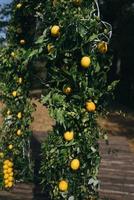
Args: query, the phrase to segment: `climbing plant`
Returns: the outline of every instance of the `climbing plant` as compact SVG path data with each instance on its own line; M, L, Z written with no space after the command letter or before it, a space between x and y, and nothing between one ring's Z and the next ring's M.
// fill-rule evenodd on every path
M10 189L16 180L24 180L30 177L32 166L30 151L30 141L31 131L29 127L32 119L31 114L33 109L28 97L29 91L29 84L32 62L43 58L45 61L44 67L47 67L47 80L44 88L46 94L42 96L41 102L49 108L50 114L55 120L55 124L52 131L42 145L42 162L40 172L41 185L49 199L67 199L71 200L78 199L98 199L98 181L97 177L100 160L98 140L102 134L99 129L96 120L99 114L105 114L105 109L108 99L111 95L116 83L108 84L107 79L107 74L111 62L111 58L107 52L109 48L109 40L111 36L111 26L100 19L100 14L97 0L54 0L26 1L28 0L19 1L15 0L12 5L13 11L8 33L8 45L1 53L1 60L0 65L3 76L1 83L2 95L2 100L6 106L3 112L4 120L0 137L0 185Z
M100 16L99 7L96 0L72 0L68 1L64 0L57 0L52 1L46 0L44 5L43 0L37 8L39 22L41 20L40 28L43 33L36 42L38 54L46 58L46 66L48 71L46 89L46 94L42 98L42 103L48 107L51 115L55 120L55 125L52 131L42 145L42 163L40 172L41 176L41 183L47 196L51 199L67 199L71 200L78 199L98 199L98 180L97 178L100 160L98 140L101 136L96 120L101 113L105 114L105 107L108 100L116 83L108 84L107 79L107 74L111 61L109 54L107 54L109 47L109 40L111 36L111 27L108 23L101 21ZM37 55L37 50L32 53Z
M9 189L13 187L16 181L25 181L32 180L33 172L33 164L31 156L31 150L30 146L31 136L32 133L30 129L30 125L32 120L31 114L33 110L33 107L28 97L29 95L29 87L30 83L29 79L30 71L30 64L26 62L27 55L32 44L34 31L31 35L29 24L31 23L31 18L28 16L32 16L31 10L29 9L30 5L27 5L25 0L21 4L17 1L13 1L12 5L12 12L11 19L9 23L8 31L7 42L6 46L1 50L0 57L0 66L1 80L0 82L1 98L4 104L4 109L2 110L3 118L3 124L1 128L0 135L0 187L5 187L3 188Z

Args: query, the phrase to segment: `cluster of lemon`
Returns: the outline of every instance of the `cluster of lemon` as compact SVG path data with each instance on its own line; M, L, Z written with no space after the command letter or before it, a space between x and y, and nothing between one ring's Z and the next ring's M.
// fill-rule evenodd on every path
M71 160L70 164L70 168L74 171L77 171L80 167L80 162L78 158L74 158L76 159ZM60 181L58 186L60 191L64 192L68 190L68 185L69 187L68 181L64 180L62 180ZM72 131L66 131L64 134L64 139L68 142L74 139L74 132Z
M87 69L91 66L91 60L90 56L86 55L81 58L80 64L82 68ZM99 52L103 54L107 52L108 46L107 48L107 43L105 41L101 41L97 44L97 48ZM56 38L60 36L60 27L58 25L54 25L53 27L52 25L50 32L51 32L51 36ZM96 110L96 106L94 102L90 100L86 102L85 106L87 111L90 112L94 112ZM75 158L70 163L70 165L71 169L76 171L77 170L80 168L80 163L79 159ZM68 181L64 180L61 180L59 183L59 190L63 192L64 192L68 190ZM70 141L74 139L74 132L72 131L68 131L64 133L64 138L66 141ZM71 94L72 92L72 88L69 86L67 86L63 88L63 92L67 95ZM48 44L47 48L49 53L52 49L54 48L52 44ZM80 0L74 0L74 4L78 6L80 5L82 1Z
M11 188L12 187L14 183L13 172L13 162L9 160L5 160L3 165L3 169L4 183L5 188Z
M87 69L91 66L91 60L90 56L88 56L86 55L81 58L80 64L82 68ZM103 41L101 41L97 44L97 48L99 52L103 54L107 52L108 48L107 42ZM59 37L60 35L60 27L58 25L54 25L53 27L52 25L50 32L51 32L51 36L54 37ZM86 105L86 110L90 112L94 112L96 110L96 106L95 103L90 100L86 102L85 107ZM63 91L66 95L70 95L72 92L73 91L71 87L69 86L65 86L64 88L63 86ZM54 48L52 44L48 44L47 48L49 53L53 48ZM81 3L81 1L79 0L75 0L75 3Z

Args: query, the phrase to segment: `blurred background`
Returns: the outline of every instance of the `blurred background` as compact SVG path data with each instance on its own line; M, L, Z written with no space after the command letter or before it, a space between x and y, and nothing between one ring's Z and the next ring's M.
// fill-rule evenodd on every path
M113 28L113 32L110 47L110 53L112 54L113 58L111 69L108 76L109 76L109 81L116 80L120 80L115 92L115 100L116 104L119 104L124 105L127 107L134 108L134 52L134 1L132 0L99 0L99 4L101 12L101 18L105 21L109 22L112 26ZM0 0L0 47L7 44L6 43L6 36L7 28L10 17L11 11L11 7L10 2L11 4L12 0ZM36 79L36 86L37 88L41 86Z

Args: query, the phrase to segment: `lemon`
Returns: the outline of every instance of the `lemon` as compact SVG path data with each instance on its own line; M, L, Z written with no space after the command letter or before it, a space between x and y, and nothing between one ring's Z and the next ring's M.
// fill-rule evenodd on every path
M10 177L9 175L8 180L9 182L13 182L14 178L12 176Z
M103 41L102 41L98 43L97 47L99 52L103 54L105 54L107 52L108 48L107 42Z
M17 9L20 9L22 6L21 2L20 4L19 2L16 6Z
M78 159L74 159L72 160L70 165L73 170L78 170L80 166L80 161Z
M9 175L11 177L13 177L13 172L10 172Z
M7 147L11 150L13 149L13 145L11 144Z
M4 170L8 170L8 165L6 164L4 164L3 168ZM8 171L7 172L8 174Z
M81 66L86 69L87 68L89 68L91 64L91 60L89 56L84 56L83 58L82 56L81 62Z
M22 135L22 133L20 129L18 131L17 129L17 134L18 136Z
M66 141L70 141L74 139L74 132L72 131L68 131L64 133L64 138Z
M7 112L7 115L10 115L11 113L11 111L9 109Z
M8 186L10 189L13 185L13 182L8 182Z
M16 56L17 55L13 52L12 51L11 55L14 59Z
M8 179L5 179L4 181L5 185L8 185L9 182Z
M7 172L7 169L5 169L3 171L4 174L7 174L8 172ZM3 167L4 168L4 167Z
M16 97L17 95L17 91L13 91L12 94L13 97Z
M7 164L9 168L12 167L13 167L13 163L11 162L10 162Z
M51 32L51 36L56 37L58 37L60 34L60 27L58 25L54 25L53 27L52 25Z
M54 47L50 42L47 46L47 51L50 53L54 48Z
M22 117L22 113L20 111L17 115L18 119L21 119Z
M5 160L4 163L5 166L7 164L11 161L9 160Z
M90 112L94 112L96 110L96 106L94 102L86 102L86 110Z
M4 157L4 153L2 152L0 152L0 158L3 158Z
M70 87L64 87L63 92L67 95L71 94L72 90L72 88Z
M7 172L10 173L14 170L12 168L8 168Z
M21 84L23 80L22 81L22 77L19 77L18 82L20 84Z
M23 39L21 39L20 42L21 45L23 45L27 42Z
M64 180L61 180L59 183L59 190L63 192L67 191L68 189L68 182Z
M4 179L8 179L9 177L8 173L7 175L6 173L4 176Z

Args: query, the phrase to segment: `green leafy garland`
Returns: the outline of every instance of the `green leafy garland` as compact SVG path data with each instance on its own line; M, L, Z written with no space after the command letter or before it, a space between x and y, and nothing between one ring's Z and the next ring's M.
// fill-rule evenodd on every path
M26 27L23 27L23 22L25 15L26 9L24 4L18 3L14 0L12 7L13 12L11 17L9 29L8 34L8 40L7 47L1 50L0 57L0 70L2 78L0 84L0 89L2 92L1 97L3 102L5 106L2 113L4 118L2 128L1 126L0 141L0 186L8 189L12 188L16 181L25 181L32 180L33 174L33 163L31 157L31 147L30 149L31 135L32 133L30 129L30 125L32 121L31 113L33 112L33 107L28 97L29 93L29 87L30 83L29 81L30 69L28 64L26 61L27 55L29 51L29 47L32 41L29 42L25 35Z
M52 131L42 145L42 164L40 172L41 174L41 183L47 196L51 199L67 199L71 200L78 199L98 199L97 188L98 190L98 182L97 178L99 165L100 161L98 139L100 138L101 134L96 121L98 115L105 112L105 106L117 82L113 82L110 86L107 82L107 74L111 61L107 53L109 40L111 35L111 26L100 20L98 4L97 1L85 0L57 0L52 1L46 0L45 4L41 2L37 9L38 17L41 22L40 28L44 33L39 37L36 43L37 47L32 53L33 56L44 56L47 62L46 66L48 71L48 81L46 85L47 95L42 96L42 103L48 106L51 116L55 119L56 123Z

